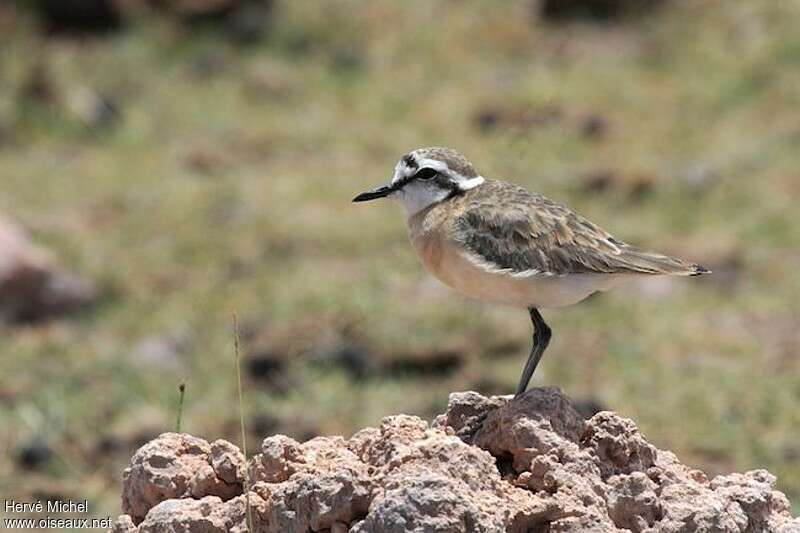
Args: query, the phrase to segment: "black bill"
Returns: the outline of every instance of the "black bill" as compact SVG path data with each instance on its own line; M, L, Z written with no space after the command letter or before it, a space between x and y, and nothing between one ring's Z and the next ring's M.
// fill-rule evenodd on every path
M356 196L352 201L355 202L362 202L386 197L397 189L391 186L382 186L377 188L370 191L364 192Z

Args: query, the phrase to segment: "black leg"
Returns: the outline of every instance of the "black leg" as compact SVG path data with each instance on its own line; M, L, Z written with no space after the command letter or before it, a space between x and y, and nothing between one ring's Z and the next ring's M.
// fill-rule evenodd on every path
M528 308L533 326L533 345L519 382L515 396L517 397L524 393L535 370L541 358L549 343L551 336L551 331L541 315L536 308Z

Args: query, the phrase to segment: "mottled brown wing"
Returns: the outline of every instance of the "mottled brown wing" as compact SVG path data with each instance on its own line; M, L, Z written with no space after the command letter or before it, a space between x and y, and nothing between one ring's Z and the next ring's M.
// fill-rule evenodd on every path
M546 198L510 184L502 184L502 189L497 191L501 203L490 206L480 201L467 203L463 212L455 222L456 240L473 254L498 268L518 272L533 270L555 274L602 273L672 274L689 275L704 273L705 269L696 265L690 265L679 259L638 249L616 239L594 223Z

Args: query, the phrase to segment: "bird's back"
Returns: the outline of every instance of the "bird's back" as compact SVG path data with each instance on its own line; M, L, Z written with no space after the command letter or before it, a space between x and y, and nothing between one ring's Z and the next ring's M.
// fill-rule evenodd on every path
M451 200L452 206L442 206L448 213L449 233L465 248L498 268L515 273L532 270L555 275L570 274L650 274L695 275L707 272L704 268L667 255L644 250L623 242L584 217L550 199L513 184L501 181L488 181L483 185Z

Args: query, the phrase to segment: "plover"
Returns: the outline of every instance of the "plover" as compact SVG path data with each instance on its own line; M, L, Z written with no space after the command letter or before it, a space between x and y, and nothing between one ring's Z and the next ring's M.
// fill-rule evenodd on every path
M445 284L469 297L527 308L533 325L533 344L516 390L517 397L524 392L551 339L551 331L538 309L563 307L577 303L595 292L608 290L625 281L643 277L665 275L692 276L709 273L708 269L673 257L640 249L618 239L584 217L545 197L508 182L485 179L466 158L455 150L442 147L428 147L414 150L400 158L389 184L358 195L352 201L360 202L387 197L398 201L405 209L410 240L425 269Z

